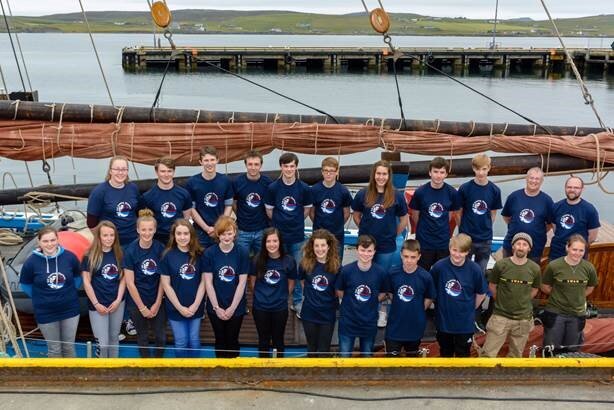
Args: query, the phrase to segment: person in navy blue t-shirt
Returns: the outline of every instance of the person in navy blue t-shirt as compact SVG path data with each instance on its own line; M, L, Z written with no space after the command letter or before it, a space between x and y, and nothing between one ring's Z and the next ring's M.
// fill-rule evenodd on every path
M84 289L88 297L89 318L93 333L99 346L98 357L105 358L116 358L119 354L119 335L124 313L125 278L123 274L123 254L120 244L116 227L110 221L101 221L94 230L94 238L91 247L82 262L82 273Z
M203 168L203 172L190 177L186 185L186 189L190 194L194 203L194 207L192 213L195 228L201 245L205 248L214 245L214 226L218 218L223 215L231 215L233 200L232 184L227 176L217 173L216 168L218 161L218 154L216 148L211 146L205 146L200 151L200 163Z
M246 300L245 293L250 261L247 252L244 248L235 245L237 226L232 218L225 216L221 216L216 223L214 231L219 243L207 249L202 257L205 280L208 298L207 311L215 336L215 353L217 358L234 358L239 356L240 345L238 340L241 327L246 310Z
M357 252L358 260L342 267L341 272L335 284L338 297L342 299L340 308L339 331L339 352L342 357L350 357L353 351L355 339L359 339L361 356L372 356L377 327L379 301L385 299L386 273L382 268L373 262L375 251L375 240L368 235L362 235L358 237Z
M584 257L587 258L590 244L596 240L600 226L599 215L595 207L590 203L581 197L584 186L582 178L572 176L568 178L565 184L565 192L566 198L554 204L553 211L553 215L554 235L551 241L549 257L550 261L552 261L567 254L566 249L567 240L574 234L580 234L587 242L587 248Z
M338 243L335 236L325 229L319 229L314 231L304 247L304 254L299 269L299 276L303 288L304 300L300 314L307 343L307 349L309 357L324 357L330 355L332 338L335 326L338 304L338 299L335 293L335 285L341 265L341 261L337 249Z
M120 245L125 246L137 238L136 223L138 211L142 206L142 198L137 186L128 180L128 160L122 156L115 156L110 161L105 182L98 185L90 194L87 207L87 225L91 229L97 226L100 221L107 220L113 223L118 230Z
M325 229L334 234L338 241L338 248L340 259L343 260L344 248L344 225L348 221L350 214L350 207L352 199L348 189L342 184L337 181L339 170L339 163L335 158L327 157L322 161L321 166L323 180L315 184L311 188L313 202L313 206L310 210L310 217L313 222L313 230L321 229Z
M416 226L416 238L419 242L421 247L421 257L418 264L428 271L436 261L449 256L448 243L451 235L449 223L455 216L455 212L459 210L461 205L458 193L455 189L444 181L449 171L449 163L443 157L436 157L429 163L429 171L430 181L416 190L409 204L412 221Z
M296 262L300 263L302 255L302 248L305 241L304 231L305 227L305 219L309 214L313 202L309 186L297 178L298 157L293 153L286 152L280 156L279 161L281 169L281 177L269 185L265 199L266 215L271 219L273 227L277 228L280 232L288 254L292 255ZM297 283L293 292L291 309L299 312L302 301L302 291L300 285Z
M253 308L252 312L258 335L258 345L259 357L270 357L270 347L276 349L279 357L283 357L285 349L284 336L288 315L288 296L294 287L297 276L297 266L291 255L286 254L279 231L275 228L267 228L263 231L261 250L253 259L250 272L250 285L253 291Z
M370 235L375 239L376 247L376 254L373 262L379 265L386 272L394 262L398 263L399 258L396 241L397 237L408 225L408 210L406 201L402 192L396 192L392 183L392 168L389 161L381 160L375 163L372 168L368 187L360 190L352 200L353 219L359 230L359 235Z
M184 188L174 183L173 179L175 174L175 161L169 157L166 157L156 160L154 167L157 177L157 183L149 190L143 194L144 205L152 211L157 222L157 227L155 233L155 239L164 245L168 244L170 229L174 221L180 218L189 219L192 212L192 199L190 193Z
M431 274L417 265L420 258L420 243L414 239L409 239L404 242L401 249L402 266L395 266L388 272L386 289L390 292L392 303L388 317L385 336L386 346L386 351L389 356L400 356L404 348L406 356L418 357L420 344L426 327L426 310L430 307L436 295L434 284Z
M201 344L200 337L201 322L204 314L205 296L205 284L201 259L202 250L192 224L185 219L176 219L171 228L169 243L164 251L159 265L160 279L166 298L165 308L173 334L175 346L175 356L179 358L194 357L199 357Z
M81 271L80 264L75 254L59 245L57 229L50 227L45 227L37 232L38 246L23 264L19 278L22 290L31 298L37 324L47 342L48 352L48 357L75 357L75 339L80 313L78 290L81 285Z
M471 238L465 234L459 234L449 240L450 256L437 262L432 266L431 270L436 290L436 314L437 340L440 347L440 357L469 357L474 329L476 308L480 306L484 299L487 288L486 280L479 266L467 258L471 245Z
M511 240L516 233L524 232L530 235L533 241L533 246L528 258L539 264L545 245L547 232L552 226L553 201L549 195L541 191L541 186L544 180L543 170L535 166L527 171L525 188L512 192L507 198L501 213L508 228L503 244L503 256L508 257L512 256Z
M246 155L244 162L246 169L246 173L239 176L232 182L232 186L234 194L234 206L237 218L238 232L237 244L245 248L249 254L257 254L261 250L262 234L264 229L269 226L269 220L265 209L264 200L268 187L272 183L271 179L260 172L263 162L262 154L254 150L250 150Z
M472 238L472 246L468 257L479 265L484 273L490 257L493 232L493 224L496 217L497 210L502 208L501 194L500 190L495 184L488 180L488 176L491 166L491 159L484 153L475 155L471 162L475 178L461 185L458 191L461 203L461 208L457 216L457 222L459 226L459 233L464 233Z
M124 272L128 294L126 306L137 331L137 343L139 347L140 356L145 358L154 357L163 357L166 337L166 319L165 308L162 303L163 295L163 289L160 282L160 275L159 266L164 246L154 238L156 231L156 220L149 210L140 210L140 216L137 220L137 231L140 237L125 248L124 263ZM155 341L153 353L149 347L149 336L150 330L154 337Z

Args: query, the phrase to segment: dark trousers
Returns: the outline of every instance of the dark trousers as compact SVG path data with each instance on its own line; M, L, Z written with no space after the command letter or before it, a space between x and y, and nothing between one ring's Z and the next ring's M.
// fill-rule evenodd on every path
M326 357L330 356L331 348L331 342L334 330L335 323L321 324L303 320L302 323L307 342L308 357Z
M128 310L137 331L137 344L139 347L139 353L142 358L148 358L152 357L159 358L163 357L164 353L164 348L166 340L166 314L164 304L162 304L156 316L150 319L143 317L135 305L131 305ZM150 349L150 331L153 336L155 349Z
M285 349L284 339L284 335L288 317L288 312L287 308L283 310L274 312L261 310L254 308L252 312L258 335L258 345L259 357L271 357L270 350L271 346L278 351L277 357L283 357Z
M238 340L239 334L243 319L243 316L232 317L231 319L224 321L218 318L215 313L213 313L208 315L214 332L215 340L215 353L217 358L234 358L239 356L240 345Z
M586 317L571 316L557 313L545 310L542 316L542 321L544 328L543 346L554 346L554 354L580 351L583 341L583 332L586 322Z
M385 345L387 356L393 357L397 357L402 355L402 350L405 349L405 355L409 357L419 357L419 352L418 352L421 340L415 341L397 341L386 339L385 341Z
M440 357L470 357L470 352L473 334L472 333L460 334L453 334L437 331L436 338L440 348Z
M438 250L421 250L421 254L418 263L418 265L428 271L431 269L432 265L441 259L449 256L449 249L440 249Z

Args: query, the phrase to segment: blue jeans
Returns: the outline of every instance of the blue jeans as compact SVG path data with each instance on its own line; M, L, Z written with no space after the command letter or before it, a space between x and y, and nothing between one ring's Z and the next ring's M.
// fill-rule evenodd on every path
M201 348L200 337L200 330L201 318L185 320L169 320L173 334L175 343L175 356L178 358L183 358L200 357L200 350L196 350ZM194 350L188 350L190 349L196 349Z
M343 335L340 332L338 336L339 340L339 351L341 357L351 357L353 350L356 337ZM362 357L371 357L373 353L375 339L375 335L367 337L359 337L360 352Z
M291 255L295 259L297 266L300 264L303 255L302 248L305 243L305 240L297 243L289 244L285 244L286 249L287 253ZM297 280L295 283L295 287L292 294L293 305L299 305L302 301L302 289L300 281Z
M262 240L263 230L253 231L243 231L239 230L236 244L247 250L249 255L255 255L259 253L261 249L261 244Z
M387 274L391 267L391 266L400 264L400 255L398 251L388 253L384 253L376 252L374 257L373 262L381 267Z
M474 258L474 262L480 266L482 272L485 273L486 269L491 253L491 241L487 241L483 242L473 242L469 253L467 259L471 260L472 255Z

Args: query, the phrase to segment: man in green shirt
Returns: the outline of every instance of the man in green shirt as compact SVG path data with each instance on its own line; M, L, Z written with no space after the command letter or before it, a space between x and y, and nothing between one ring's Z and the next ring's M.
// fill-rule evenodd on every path
M598 277L594 266L583 258L587 245L586 241L580 234L575 234L568 239L566 249L567 255L549 263L544 273L541 288L542 292L549 296L543 317L544 331L544 346L552 346L555 354L565 352L574 352L579 350L583 342L583 331L586 319L586 297L591 294L598 283Z
M512 239L512 256L499 260L488 275L489 289L495 300L494 311L486 326L487 331L486 340L481 352L481 356L490 357L496 357L509 335L509 348L508 357L522 357L523 352L530 332L533 328L533 311L532 300L537 293L541 283L540 268L534 261L527 258L533 244L531 237L526 233L521 232L514 235Z

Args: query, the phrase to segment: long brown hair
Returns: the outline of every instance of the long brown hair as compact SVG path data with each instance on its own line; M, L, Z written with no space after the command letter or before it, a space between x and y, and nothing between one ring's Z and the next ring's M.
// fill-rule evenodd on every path
M303 251L303 257L301 261L301 266L305 272L313 272L317 262L317 259L313 249L314 243L316 239L324 239L329 247L326 257L325 269L327 273L336 274L341 266L338 250L338 241L336 237L326 229L319 229L313 232L313 233L304 246Z
M97 226L94 229L94 237L90 248L87 253L89 262L88 267L91 274L101 267L103 256L102 242L100 238L101 232L101 228L105 227L113 230L115 236L112 246L112 251L116 259L120 273L120 279L123 274L123 269L121 269L123 254L119 241L119 235L116 227L112 222L105 220L99 222Z
M378 167L383 167L387 169L388 173L388 179L384 188L383 199L383 207L387 209L393 205L395 201L395 192L392 180L392 167L390 162L385 160L381 160L376 162L375 162L371 170L370 178L365 199L365 203L367 207L372 207L377 201L378 196L377 185L375 179L375 174Z
M257 279L262 280L266 272L266 265L270 257L269 253L266 248L266 242L269 236L276 235L279 241L279 251L280 255L279 260L283 262L286 254L282 238L280 233L278 229L273 227L265 228L262 235L261 248L260 252L255 256L255 263L256 267Z
M188 252L190 256L189 263L193 264L196 260L202 253L203 249L198 240L198 238L195 230L191 223L181 217L180 219L175 220L172 226L169 235L169 240L167 245L162 255L163 256L167 254L170 250L174 248L178 248L175 237L175 232L178 226L183 226L187 227L190 233L190 240L188 246Z

